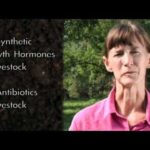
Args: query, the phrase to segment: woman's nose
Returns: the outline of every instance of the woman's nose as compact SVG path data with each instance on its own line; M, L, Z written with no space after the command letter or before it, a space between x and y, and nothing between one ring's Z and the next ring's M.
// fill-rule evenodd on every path
M133 65L133 56L129 55L131 54L126 53L123 58L123 63L125 66L129 66Z

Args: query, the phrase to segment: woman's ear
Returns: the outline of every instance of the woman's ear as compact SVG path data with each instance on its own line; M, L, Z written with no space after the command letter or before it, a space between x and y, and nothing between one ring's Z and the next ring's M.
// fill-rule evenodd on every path
M149 60L147 68L150 68L150 57Z
M112 67L111 69L110 64L108 58L105 56L103 56L103 62L107 71L110 72L112 72Z
M149 70L150 66L150 53L149 55L147 67Z

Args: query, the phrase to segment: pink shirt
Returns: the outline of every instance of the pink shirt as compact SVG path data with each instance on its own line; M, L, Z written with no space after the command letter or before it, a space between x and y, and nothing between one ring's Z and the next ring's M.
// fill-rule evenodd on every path
M133 126L129 126L128 123L128 121L121 115L116 111L115 104L115 89L113 88L107 98L92 105L85 108L76 114L73 119L71 125L69 129L71 131L99 131L97 130L106 131L150 131L150 94L147 90L147 99L146 114L146 118L144 121L137 124Z

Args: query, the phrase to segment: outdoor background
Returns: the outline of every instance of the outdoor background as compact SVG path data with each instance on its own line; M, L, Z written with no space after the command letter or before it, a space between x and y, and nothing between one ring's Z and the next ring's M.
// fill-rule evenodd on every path
M63 112L64 126L64 130L68 130L72 119L76 112L87 106L100 100L105 97L106 97L112 86L112 75L105 70L102 60L104 49L104 41L107 34L110 28L120 20L112 19L97 19L87 20L73 19L71 20L66 20L64 23L64 72L63 76L64 82L63 80L64 88L64 106ZM150 20L142 19L137 19L133 21L135 21L145 28L148 33L150 33ZM150 87L150 83L148 82L150 77L150 71L148 70L147 82L147 86Z

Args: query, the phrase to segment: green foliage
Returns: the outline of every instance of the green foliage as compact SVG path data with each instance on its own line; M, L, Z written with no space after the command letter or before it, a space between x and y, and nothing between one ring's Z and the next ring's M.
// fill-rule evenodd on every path
M107 72L106 71L102 61L102 58L104 50L104 44L105 38L107 34L111 27L119 21L119 20L108 19L86 20L81 20L77 19L75 20L66 20L65 23L64 46L64 87L68 92L70 97L73 98L85 98L98 97L110 90L111 86L111 76L112 75ZM146 30L150 31L150 21L148 20L141 20L139 19L135 21L138 21Z

